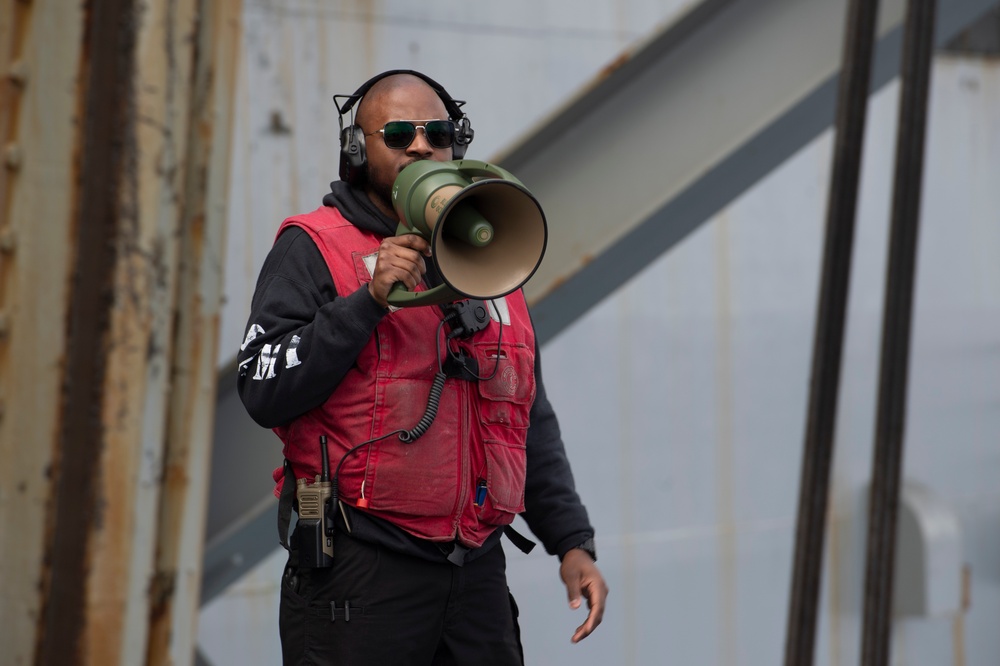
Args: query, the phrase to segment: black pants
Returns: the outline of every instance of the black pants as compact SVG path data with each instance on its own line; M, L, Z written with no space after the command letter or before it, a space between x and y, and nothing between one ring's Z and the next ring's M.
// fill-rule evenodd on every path
M359 541L341 532L335 536L334 566L317 570L286 566L281 585L279 624L284 665L289 666L335 664L339 666L418 666L472 664L479 666L521 666L523 662L515 604L507 588L504 550L498 545L480 557L459 567L447 562L433 563Z

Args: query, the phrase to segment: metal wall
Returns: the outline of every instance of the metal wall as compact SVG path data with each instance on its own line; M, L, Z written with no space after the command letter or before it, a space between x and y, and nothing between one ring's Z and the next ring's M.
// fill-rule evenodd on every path
M553 558L509 554L511 588L519 600L528 663L779 664L785 627L798 480L831 139L826 133L548 344L542 352L547 388L558 410L579 486L599 533L600 564L612 588L605 624L580 646L567 641L580 618L567 611ZM278 221L288 214L313 208L336 171L336 120L328 94L349 91L374 71L405 65L426 71L468 102L478 137L469 156L486 157L532 125L629 42L671 14L676 3L514 2L470 8L455 1L412 7L399 3L248 2L234 150L226 294L220 349L237 348L253 281ZM1000 195L1000 70L995 59L938 57L934 70L912 362L906 477L928 486L960 523L961 564L968 565L966 599L956 598L934 617L911 616L897 621L894 654L899 665L993 664L1000 660L1000 504L995 480L1000 472ZM833 509L818 664L856 664L859 649L861 504L870 466L897 89L893 84L874 97L869 122L838 433ZM279 551L203 611L199 635L204 655L213 663L277 663L277 581L282 559Z
M604 460L576 470L586 496L598 493L598 522L616 537L615 607L623 614L605 658L645 664L666 657L677 663L780 664L795 525L795 509L830 149L828 133L550 344L546 351L546 374L576 460ZM938 575L959 578L962 562L971 565L971 607L963 614L957 587L948 614L899 620L894 655L897 664L994 664L1000 656L1000 642L993 630L1000 615L1000 518L995 480L1000 462L1000 270L1000 218L996 183L1000 71L995 62L940 58L935 67L915 321L905 477L928 485L960 521L963 560ZM871 111L852 287L834 477L834 519L827 562L818 663L847 665L858 661L863 505L871 458L897 86L878 94ZM553 664L563 659L553 643ZM604 453L610 440L615 456Z

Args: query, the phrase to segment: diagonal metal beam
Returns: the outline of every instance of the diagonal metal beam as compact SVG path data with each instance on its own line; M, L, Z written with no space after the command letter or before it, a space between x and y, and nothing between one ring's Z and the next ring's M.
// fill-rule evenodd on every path
M548 341L832 125L846 0L712 0L702 3L636 53L623 57L616 66L496 161L519 177L544 204L550 227L550 240L545 260L527 287L540 340ZM898 73L904 3L900 0L882 2L871 90L875 91ZM940 46L998 4L995 0L955 0L941 4L937 36Z
M547 342L829 127L835 104L845 0L705 0L640 48L622 58L576 98L529 133L512 149L493 160L514 172L544 204L551 234L545 260L527 288L540 341ZM255 425L244 412L235 391L235 370L227 367L221 374L207 535L212 561L205 563L201 602L206 603L276 546L273 516L255 513L267 510L266 492L250 490L246 479L263 477L280 462L274 436ZM903 0L884 1L872 79L874 91L892 79L898 70ZM941 44L998 4L996 0L950 0L939 12L937 36Z

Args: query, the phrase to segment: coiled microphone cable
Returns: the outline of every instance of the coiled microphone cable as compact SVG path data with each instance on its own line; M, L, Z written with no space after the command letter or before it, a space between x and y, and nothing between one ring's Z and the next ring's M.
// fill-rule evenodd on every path
M400 432L399 439L405 443L411 443L424 434L430 427L436 417L440 402L440 399L446 379L445 373L439 369L433 380L424 414L416 425L411 429Z
M419 421L413 428L400 432L399 439L405 443L411 443L423 435L430 427L436 417L439 408L441 395L447 376L444 371L443 360L441 349L442 327L458 315L454 312L446 314L439 324L436 339L436 347L438 363L438 371L433 380L424 414ZM502 326L501 324L497 347L497 362L494 367L493 373L486 377L480 377L473 372L476 380L489 380L496 374L499 364L500 344L502 340ZM456 337L468 337L486 326L482 325L479 329L469 330L459 329L448 336L449 339ZM456 356L448 346L447 351L450 356Z

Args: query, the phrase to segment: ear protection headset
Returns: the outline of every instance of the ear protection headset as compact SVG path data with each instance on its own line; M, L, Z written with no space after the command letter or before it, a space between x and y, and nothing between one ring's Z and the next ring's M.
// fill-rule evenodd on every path
M452 146L452 159L462 159L474 136L474 131L467 116L461 109L466 101L453 99L440 84L423 74L412 70L390 70L377 75L366 82L351 95L334 95L333 99L339 112L340 142L341 149L339 173L342 180L356 187L365 185L367 170L367 163L364 130L353 121L355 115L351 114L351 124L344 128L344 117L378 81L396 74L408 74L418 77L429 85L443 102L451 120L455 122L456 128Z

